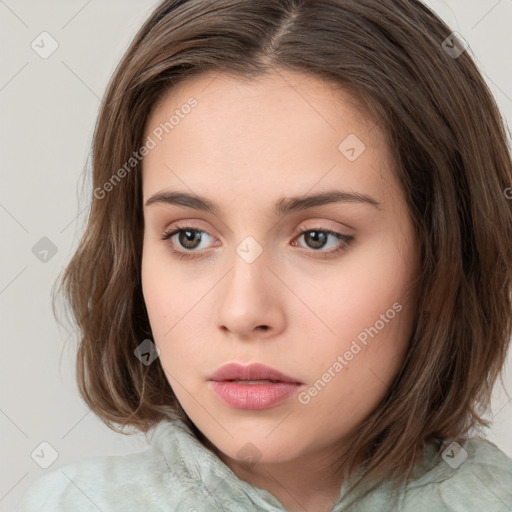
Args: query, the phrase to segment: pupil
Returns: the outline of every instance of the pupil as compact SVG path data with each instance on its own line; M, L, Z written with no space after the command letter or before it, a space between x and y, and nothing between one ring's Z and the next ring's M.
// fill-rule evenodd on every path
M326 234L320 231L310 231L306 236L306 238L310 238L312 241L312 246L315 248L320 248L324 246L322 245L325 245Z
M197 247L197 244L194 244L194 240L196 240L200 242L201 238L200 233L196 231L190 230L185 230L187 231L183 231L180 235L180 242L185 248L189 248L189 249Z

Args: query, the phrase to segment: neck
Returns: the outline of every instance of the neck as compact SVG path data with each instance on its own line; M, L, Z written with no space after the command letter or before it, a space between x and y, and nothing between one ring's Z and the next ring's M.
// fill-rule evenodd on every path
M220 459L229 467L238 478L247 482L254 486L269 492L280 501L284 508L290 512L300 512L314 510L320 512L331 512L338 497L343 481L343 477L328 466L333 460L326 455L304 456L289 461L274 463L257 463L251 464L232 459L219 451L215 450Z

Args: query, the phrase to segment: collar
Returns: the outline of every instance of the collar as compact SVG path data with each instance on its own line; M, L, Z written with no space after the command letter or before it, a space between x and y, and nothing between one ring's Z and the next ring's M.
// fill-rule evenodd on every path
M238 512L242 510L254 510L268 512L286 512L281 503L269 492L254 486L240 479L218 456L200 442L189 427L173 412L168 419L162 421L155 427L151 443L151 449L164 458L171 478L173 488L178 489L195 497L195 512L200 512L202 508L209 511L217 509L223 512ZM371 502L385 507L394 499L402 500L404 496L403 488L397 496L393 491L389 482L369 486L359 485L350 495L345 496L350 483L360 475L361 468L352 476L343 482L332 512L350 511L355 503L372 492ZM437 452L435 445L429 443L419 458L412 473L413 479L428 471Z

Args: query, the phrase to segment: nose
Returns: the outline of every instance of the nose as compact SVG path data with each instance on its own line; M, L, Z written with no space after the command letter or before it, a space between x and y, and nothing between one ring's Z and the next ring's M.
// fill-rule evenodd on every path
M219 285L217 299L217 316L216 320L220 329L227 335L246 340L256 338L269 338L281 332L285 324L285 288L280 280L276 277L274 269L269 268L267 259L263 253L254 261L249 263L237 254L234 255L232 267Z

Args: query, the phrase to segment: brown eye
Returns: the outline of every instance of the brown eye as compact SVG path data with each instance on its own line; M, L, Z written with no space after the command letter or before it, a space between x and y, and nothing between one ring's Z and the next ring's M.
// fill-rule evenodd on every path
M206 240L206 237L212 237L208 233L201 229L191 226L173 226L170 231L164 233L161 239L165 241L170 241L170 250L181 258L196 257L196 254L201 252L199 248L203 240Z
M309 231L304 234L304 240L309 247L316 249L320 249L324 247L328 240L329 235L324 232L320 231Z
M342 234L331 230L321 229L310 229L301 232L297 240L303 237L304 241L309 249L312 249L312 252L316 252L328 255L346 249L355 237ZM334 238L334 249L322 251L328 243L330 237Z
M181 246L187 249L195 249L199 246L202 237L200 232L196 230L181 230L177 233L178 235L178 241Z

